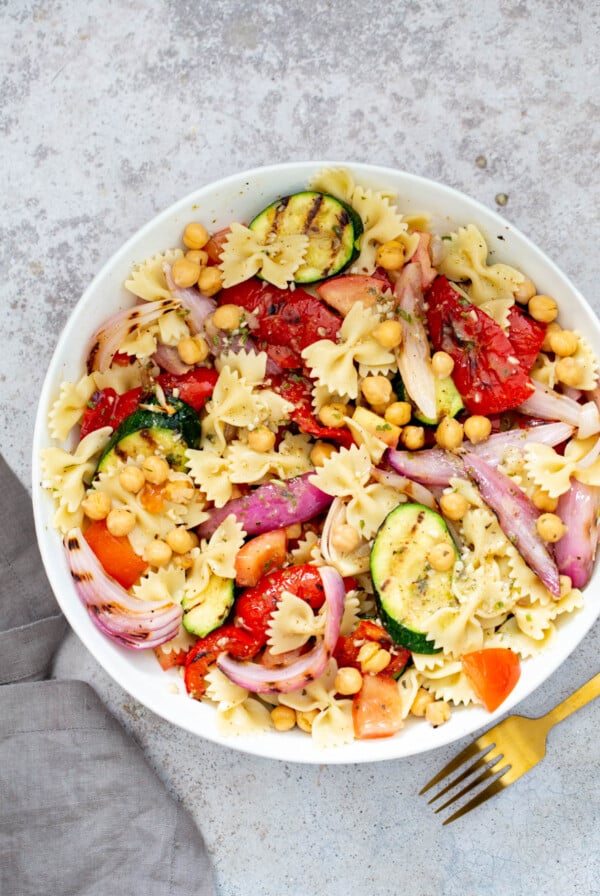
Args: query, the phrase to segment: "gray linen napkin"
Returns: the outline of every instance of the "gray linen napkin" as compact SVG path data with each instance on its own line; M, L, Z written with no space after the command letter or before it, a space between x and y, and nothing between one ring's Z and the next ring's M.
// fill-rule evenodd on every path
M169 795L136 746L86 682L42 680L67 627L46 580L36 543L30 501L24 488L0 456L0 493L4 505L0 533L0 828L0 894L6 896L105 896L109 893L142 896L214 896L215 890L209 858L202 838L190 817Z

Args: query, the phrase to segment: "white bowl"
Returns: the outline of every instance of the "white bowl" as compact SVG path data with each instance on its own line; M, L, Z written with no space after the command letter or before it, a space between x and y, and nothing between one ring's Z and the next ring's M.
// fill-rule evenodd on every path
M404 729L394 738L355 742L340 748L320 751L308 736L298 731L250 736L224 737L218 732L213 708L188 698L176 673L164 673L152 656L118 647L94 626L73 586L59 534L52 526L53 505L50 495L41 488L40 449L52 443L47 432L48 411L56 397L62 380L77 381L85 367L85 346L94 329L112 313L131 304L131 296L122 286L133 264L179 243L184 225L201 213L202 220L215 230L235 221L247 221L273 200L306 187L309 178L324 167L347 167L362 186L395 191L401 213L428 212L435 228L441 233L474 222L486 237L493 259L513 264L535 282L539 292L551 294L558 300L562 324L582 331L600 356L600 328L597 318L580 293L554 263L502 217L472 199L448 187L401 171L362 164L326 161L273 165L237 174L197 190L161 213L128 240L101 270L76 305L59 340L42 388L33 441L33 500L37 534L45 569L61 608L78 636L110 676L130 695L163 718L201 737L256 755L290 761L321 764L367 762L408 756L447 744L489 724L515 706L544 681L578 645L596 619L600 605L589 598L597 586L600 574L597 568L586 593L585 607L562 622L555 644L542 655L523 663L520 681L507 700L493 715L478 707L455 709L448 723L436 729L421 721L408 720ZM178 682L180 694L173 694L173 682Z

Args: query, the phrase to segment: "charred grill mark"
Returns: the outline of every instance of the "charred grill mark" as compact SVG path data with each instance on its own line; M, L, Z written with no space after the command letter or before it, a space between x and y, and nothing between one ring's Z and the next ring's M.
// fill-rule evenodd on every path
M87 370L90 374L95 368L95 360L99 350L101 344L99 339L97 339L91 348L88 355L87 364Z
M81 549L80 545L79 540L76 536L72 536L67 539L66 547L69 552L73 552Z
M273 221L271 225L271 233L277 233L280 224L280 220L285 217L285 214L291 197L283 197L276 207L274 216Z
M312 223L319 212L323 203L323 196L319 193L313 199L305 214L305 222L302 230L305 234L309 235Z
M78 572L72 571L71 574L73 581L77 583L83 583L93 581L94 577L93 573L84 571L85 572Z

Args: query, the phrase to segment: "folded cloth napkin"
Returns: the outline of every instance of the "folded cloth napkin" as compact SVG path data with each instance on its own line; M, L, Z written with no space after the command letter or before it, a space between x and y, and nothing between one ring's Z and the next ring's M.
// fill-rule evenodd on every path
M4 500L0 534L0 893L4 896L105 896L109 893L137 896L214 896L215 891L210 862L201 835L186 812L169 795L136 746L86 682L45 680L54 654L67 627L49 587L37 547L29 495L0 456L0 494Z

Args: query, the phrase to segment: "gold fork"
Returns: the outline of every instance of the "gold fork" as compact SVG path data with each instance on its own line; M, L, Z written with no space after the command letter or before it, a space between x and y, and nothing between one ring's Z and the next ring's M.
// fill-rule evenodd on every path
M541 718L528 718L516 715L510 716L484 733L452 760L419 791L422 795L458 770L466 761L476 760L454 778L427 802L432 804L481 769L481 772L435 810L439 813L483 783L490 782L487 786L442 823L446 825L470 811L517 780L544 758L546 751L546 737L552 727L600 695L600 672L570 696Z

